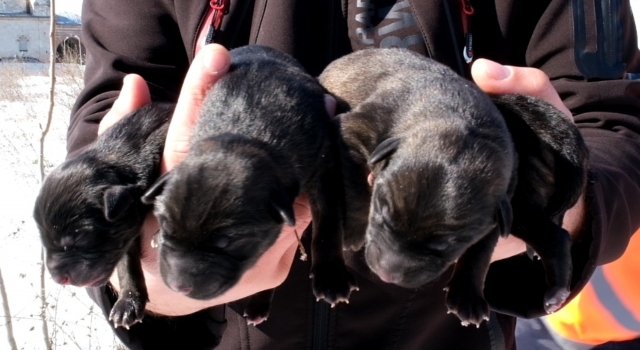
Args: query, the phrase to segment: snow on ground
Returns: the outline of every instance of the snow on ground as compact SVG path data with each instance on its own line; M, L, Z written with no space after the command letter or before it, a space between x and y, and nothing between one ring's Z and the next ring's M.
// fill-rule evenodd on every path
M41 64L2 64L0 71L0 199L0 266L7 292L11 314L14 337L19 349L46 349L40 316L41 304L39 297L40 281L40 241L31 213L40 182L38 160L40 134L46 123L48 109L49 81L47 67ZM47 296L47 315L49 331L55 349L116 349L117 342L99 309L94 310L93 304L82 288L62 287L52 282L47 272L45 276ZM65 141L71 104L81 84L81 68L73 65L58 65L57 103L51 128L45 144L46 167L48 171L63 161L65 154ZM0 309L0 349L9 349L7 337L7 315Z

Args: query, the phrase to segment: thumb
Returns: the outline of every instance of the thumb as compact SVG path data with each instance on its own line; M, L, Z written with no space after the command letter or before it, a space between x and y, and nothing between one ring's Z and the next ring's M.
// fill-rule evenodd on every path
M229 68L230 62L229 52L222 46L217 44L212 44L203 47L197 54L188 71L184 81L172 120L170 124L163 156L162 172L165 172L175 166L185 157L189 147L191 134L199 115L201 105L208 91L219 78L223 76Z
M485 92L489 94L521 94L540 98L552 104L566 115L573 120L571 112L564 104L546 74L539 69L528 67L503 66L498 63L485 59L477 59L471 67L471 74L476 84Z
M141 76L134 74L127 74L123 80L123 85L119 95L112 107L106 114L99 125L98 134L99 135L126 115L143 106L151 102L150 92L145 81Z

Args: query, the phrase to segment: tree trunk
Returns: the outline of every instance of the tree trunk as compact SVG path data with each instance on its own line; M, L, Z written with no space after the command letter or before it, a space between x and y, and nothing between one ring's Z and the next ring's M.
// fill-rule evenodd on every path
M6 316L6 325L5 325L7 333L8 340L12 350L18 350L18 348L14 337L12 325L12 316L10 310L8 298L6 292L6 288L2 276L0 269L0 294L2 298L3 310Z
M41 184L44 180L45 174L44 151L44 145L46 137L50 129L53 115L56 78L55 74L56 60L55 33L56 18L55 17L55 0L50 0L50 61L49 70L50 82L49 107L46 125L42 132L40 140L40 148L39 163L41 179ZM42 329L43 335L47 350L52 350L52 342L49 333L47 317L47 305L48 307L46 292L46 270L44 249L41 248L40 290Z

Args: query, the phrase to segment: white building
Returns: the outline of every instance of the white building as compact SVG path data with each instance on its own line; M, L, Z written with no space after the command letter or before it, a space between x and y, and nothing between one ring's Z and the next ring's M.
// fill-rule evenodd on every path
M43 62L49 61L50 0L0 0L0 59L15 58L34 58ZM82 51L80 37L80 20L78 16L56 15L56 46L59 57L70 51L77 52Z

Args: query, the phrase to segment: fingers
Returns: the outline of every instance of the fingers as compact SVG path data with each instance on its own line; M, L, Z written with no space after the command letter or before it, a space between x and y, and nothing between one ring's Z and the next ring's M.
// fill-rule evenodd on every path
M123 117L140 107L151 102L149 90L147 85L144 79L138 75L134 74L127 74L123 80L123 85L118 97L111 108L104 117L99 126L98 135L102 134L107 129L118 121Z
M491 262L504 259L516 255L523 253L526 249L526 244L520 239L512 235L510 235L505 238L504 237L500 237L491 258Z
M329 94L325 94L324 99L325 103L325 107L328 113L330 118L334 118L336 110L337 103L335 98Z
M162 172L172 168L185 157L188 150L191 133L199 115L200 108L207 92L216 81L227 72L230 64L230 56L228 52L222 45L212 44L203 47L194 59L185 78L169 129L163 157Z
M545 73L539 69L527 67L522 67L504 66L492 61L484 59L478 59L473 64L471 68L471 74L476 84L485 92L491 94L507 94L511 93L527 95L540 98L550 103L560 110L568 117L573 120L571 113L562 101Z

